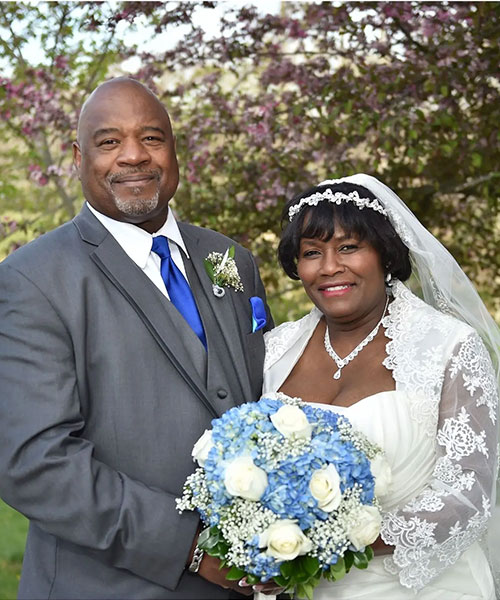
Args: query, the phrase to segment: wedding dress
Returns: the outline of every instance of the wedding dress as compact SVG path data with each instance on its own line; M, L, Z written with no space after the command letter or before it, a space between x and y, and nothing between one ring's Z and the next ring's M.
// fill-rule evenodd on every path
M493 600L495 596L493 580L487 558L480 544L490 515L497 461L497 433L496 425L497 395L495 377L489 356L479 337L472 328L451 316L442 314L419 299L401 282L395 282L388 314L382 322L388 340L384 364L393 374L396 390L372 395L349 407L321 405L325 410L333 410L346 415L353 425L382 447L392 468L393 479L390 492L380 499L383 513L382 539L395 548L392 555L376 556L365 570L352 569L344 579L334 583L322 581L314 593L315 600L359 599L394 600L413 598L428 600ZM322 315L315 307L307 316L295 322L285 323L266 334L266 353L263 395L277 393L302 354Z

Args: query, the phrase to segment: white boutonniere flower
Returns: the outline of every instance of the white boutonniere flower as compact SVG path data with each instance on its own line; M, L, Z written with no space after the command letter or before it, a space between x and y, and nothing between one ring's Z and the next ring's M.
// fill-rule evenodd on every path
M231 245L224 254L217 252L211 252L204 261L205 269L212 282L213 293L217 297L223 297L225 293L224 287L231 287L237 291L243 291L243 288L235 260L234 261L235 248Z

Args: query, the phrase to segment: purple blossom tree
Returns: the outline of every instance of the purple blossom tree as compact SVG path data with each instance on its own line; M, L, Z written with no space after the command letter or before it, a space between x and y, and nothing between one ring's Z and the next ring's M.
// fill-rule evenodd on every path
M117 66L124 58L139 57L141 68L132 74L158 91L172 115L183 178L174 206L182 218L220 230L247 245L260 256L269 290L282 290L274 255L281 208L287 197L321 180L361 171L376 175L399 192L427 227L442 239L478 286L493 311L499 311L499 229L497 195L500 171L498 48L500 35L500 3L404 2L282 3L281 14L264 14L252 5L227 8L220 21L220 33L212 37L196 18L200 8L212 9L216 3L126 2L113 14L105 3L52 3L53 10L4 3L0 9L0 28L11 31L11 39L0 51L13 73L3 78L0 100L0 134L10 148L0 158L12 174L0 187L2 206L55 212L50 225L72 213L80 201L75 183L67 180L69 148L81 100L101 79L119 72ZM176 44L155 52L126 44L128 30L143 28L145 41L182 28L183 35ZM39 34L47 61L29 65L22 52L27 39ZM15 241L19 228L13 233L8 226L3 234Z

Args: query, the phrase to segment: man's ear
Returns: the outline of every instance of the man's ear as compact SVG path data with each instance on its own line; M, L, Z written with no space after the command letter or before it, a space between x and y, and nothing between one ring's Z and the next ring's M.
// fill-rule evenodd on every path
M73 156L73 163L78 175L80 175L81 155L81 151L79 145L77 141L72 142Z

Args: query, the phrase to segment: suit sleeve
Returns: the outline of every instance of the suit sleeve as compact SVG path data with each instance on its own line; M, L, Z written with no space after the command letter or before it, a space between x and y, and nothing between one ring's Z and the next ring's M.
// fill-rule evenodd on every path
M72 340L68 330L50 302L38 288L22 274L4 264L0 268L0 494L6 502L25 515L45 532L96 552L99 559L170 589L175 588L183 572L198 521L194 513L179 514L175 507L175 498L161 489L150 487L94 459L92 443L80 435L85 425L81 411Z

